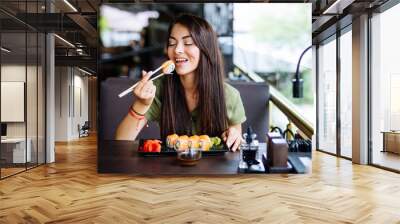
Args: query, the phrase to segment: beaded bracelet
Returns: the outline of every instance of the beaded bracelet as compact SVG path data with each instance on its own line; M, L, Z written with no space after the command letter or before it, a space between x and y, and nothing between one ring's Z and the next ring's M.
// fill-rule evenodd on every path
M131 106L129 110L129 114L133 117L138 119L141 120L145 118L144 114L141 114L135 111L132 106Z
M129 114L133 117L139 120L136 127L137 132L139 129L139 125L141 121L141 120L145 119L145 116L141 114L140 114L134 110L132 106L131 106L129 110ZM146 126L148 127L147 123Z

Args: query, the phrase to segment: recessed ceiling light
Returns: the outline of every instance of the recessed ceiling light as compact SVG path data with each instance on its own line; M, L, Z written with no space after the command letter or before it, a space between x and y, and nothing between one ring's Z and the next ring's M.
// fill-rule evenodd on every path
M82 69L78 67L78 71L79 70L84 73L90 76L93 75L87 71Z
M322 14L342 14L344 9L354 2L356 0L337 0L327 8Z
M75 45L74 45L65 39L60 36L56 34L53 35L71 47L75 48Z
M1 47L1 49L0 47L1 51L3 51L7 53L10 53L12 51L4 47Z
M67 1L69 0L63 0L73 11L78 12L78 10L69 2Z

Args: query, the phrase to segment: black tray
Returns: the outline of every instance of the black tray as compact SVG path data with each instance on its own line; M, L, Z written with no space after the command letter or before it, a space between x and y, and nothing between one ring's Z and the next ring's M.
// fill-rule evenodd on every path
M176 152L175 149L167 147L165 143L163 142L162 141L161 148L161 152L143 152L143 149L144 141L150 139L140 139L139 141L138 154L142 156L176 156ZM213 146L207 151L202 151L202 155L204 156L213 155L223 155L224 153L229 151L229 149L226 144L225 142L221 141L221 144L217 146Z

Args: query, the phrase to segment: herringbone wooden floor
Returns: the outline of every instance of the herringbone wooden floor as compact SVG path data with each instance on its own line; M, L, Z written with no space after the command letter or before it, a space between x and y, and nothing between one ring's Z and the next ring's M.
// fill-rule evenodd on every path
M93 137L66 144L57 144L56 151L57 163L40 167L7 179L0 181L0 223L217 223L221 224L230 223L383 223L400 223L400 175L372 167L355 165L348 161L318 152L313 154L313 173L309 175L246 175L231 177L163 177L157 178L135 177L124 175L99 175L96 171L96 139Z

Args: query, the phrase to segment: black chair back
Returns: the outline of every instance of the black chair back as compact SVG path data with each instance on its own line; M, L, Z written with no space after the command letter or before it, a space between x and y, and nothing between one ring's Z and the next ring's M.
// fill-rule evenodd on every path
M261 142L266 142L266 134L268 133L269 125L269 111L268 107L269 95L269 86L265 83L243 82L230 82L230 84L237 89L240 93L245 110L247 120L242 125L242 132L244 133L249 125L251 126L253 131L257 134L257 139Z
M100 106L101 105L99 118L100 126L99 137L105 140L114 140L115 132L119 124L128 112L129 106L133 103L134 97L131 93L122 98L118 98L118 94L133 85L136 82L127 78L108 78L107 80L101 83L100 102L101 100ZM143 139L154 138L160 138L160 134L159 127L157 122L148 122L149 127L145 127L138 136L138 139L145 138Z

